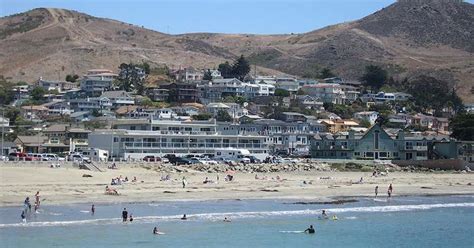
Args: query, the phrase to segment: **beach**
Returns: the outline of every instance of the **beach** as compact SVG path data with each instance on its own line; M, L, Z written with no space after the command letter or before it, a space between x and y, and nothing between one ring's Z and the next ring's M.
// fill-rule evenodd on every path
M41 205L82 204L89 203L93 204L174 201L212 200L227 199L297 199L301 201L330 201L352 197L374 196L374 187L379 185L379 197L387 197L387 191L389 184L393 185L393 197L401 196L428 195L474 194L474 175L469 173L453 172L392 172L385 176L372 177L372 172L351 172L315 171L257 173L259 179L255 179L256 174L237 172L233 173L234 180L230 182L224 181L225 173L210 173L188 170L184 173L168 173L156 171L149 168L123 166L118 169L110 169L103 172L96 172L69 167L61 168L36 167L32 166L13 166L9 167L1 166L0 171L0 206L21 206L24 199L28 196L32 198L36 192L40 191ZM111 178L121 177L128 177L129 181L120 185L110 185ZM117 190L120 195L105 195L105 189L107 185ZM186 188L182 188L182 180L185 176L187 183ZM170 178L167 182L159 179L169 174ZM203 184L206 177L213 182ZM137 182L131 182L133 177L137 177ZM84 173L93 177L83 177ZM356 183L363 177L362 183Z

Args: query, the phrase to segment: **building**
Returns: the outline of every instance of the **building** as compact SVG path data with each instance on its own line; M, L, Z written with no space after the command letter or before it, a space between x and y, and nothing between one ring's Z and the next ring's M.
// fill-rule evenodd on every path
M37 86L41 87L47 91L51 91L55 90L59 92L59 93L73 89L77 88L77 84L75 83L63 81L50 81L44 80L41 78L40 78L37 83Z
M323 103L344 104L346 101L346 96L343 90L341 85L333 83L320 83L320 84L304 86L302 89L305 93L311 96L321 100Z
M172 102L186 103L197 102L198 100L198 92L196 84L190 83L171 83L169 84L161 85L159 89L166 90L168 91L168 97L167 101Z
M181 68L171 73L174 77L176 81L181 82L195 81L202 80L204 75L203 71L201 70L196 70L195 68L191 67L187 67L182 69ZM218 74L215 72L214 70L214 74Z
M358 112L354 114L354 118L359 120L363 120L367 121L372 125L374 125L379 115L379 113L375 111L365 111L361 112Z
M146 90L146 94L151 100L156 101L161 101L163 102L168 101L169 97L169 89L167 89L156 87L151 87Z
M448 136L430 135L423 135L419 133L411 133L407 134L400 130L395 136L391 135L384 130L377 124L375 124L363 134L357 134L351 130L345 133L333 134L320 134L314 135L311 141L311 152L313 157L318 158L343 159L353 159L376 160L382 159L393 160L424 160L428 159L428 148L433 142L450 140Z
M45 151L49 153L59 153L64 152L73 151L77 148L84 148L88 146L88 135L90 131L80 128L74 128L67 124L53 124L42 130L43 135L47 137L48 139L42 146Z
M322 119L324 120L320 120L320 123L325 125L327 129L330 133L336 133L346 131L353 127L358 127L359 125L358 123L352 120L332 119Z
M307 95L296 95L296 97L295 99L299 105L300 105L307 109L318 110L324 110L324 106L323 108L324 103L320 100L318 98Z
M111 90L113 81L118 75L109 70L103 69L94 69L88 71L86 75L84 75L81 81L80 86L81 90L89 96L95 97L100 95L106 91Z
M377 104L381 104L386 102L395 101L406 101L413 97L409 94L401 92L390 93L380 92L379 92L375 94L373 93L369 93L365 94L360 97L363 102L374 102Z
M29 153L41 153L45 151L45 149L44 144L48 142L48 137L43 135L35 135L33 136L17 136L17 137L14 141L15 145L18 147L20 152Z
M112 102L106 97L86 97L88 98L80 99L71 99L70 101L70 105L72 109L76 112L85 111L95 111L93 110L99 111L110 110L112 107Z
M130 106L135 104L135 100L134 99L129 93L122 90L118 91L107 91L103 93L102 92L101 98L105 98L109 99L109 100L112 105L112 109L116 109L122 106Z
M267 137L260 135L227 135L217 131L217 123L209 121L187 121L142 119L140 120L118 120L113 126L113 130L99 130L89 134L89 145L93 148L97 148L109 151L113 158L127 158L141 159L147 155L162 156L169 154L183 155L186 154L215 154L216 150L230 148L247 149L253 155L260 159L265 159L268 155L268 150Z
M287 77L289 78L283 77L278 77L280 78L276 78L276 83L275 85L277 89L283 89L289 92L294 94L295 93L300 89L300 85L296 78Z

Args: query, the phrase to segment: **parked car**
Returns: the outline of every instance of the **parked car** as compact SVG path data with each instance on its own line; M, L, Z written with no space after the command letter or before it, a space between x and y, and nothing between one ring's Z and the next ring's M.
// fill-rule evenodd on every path
M91 162L90 158L87 157L79 153L75 153L70 155L70 160L76 162L85 162L89 163Z
M263 162L254 156L251 156L247 155L243 157L248 158L250 159L250 163L259 163Z
M13 152L8 155L9 160L14 161L32 161L33 159L33 157L29 156L27 155L29 154L18 152Z
M161 158L160 157L156 157L152 155L148 155L144 157L143 160L143 161L150 162L160 162L161 160Z

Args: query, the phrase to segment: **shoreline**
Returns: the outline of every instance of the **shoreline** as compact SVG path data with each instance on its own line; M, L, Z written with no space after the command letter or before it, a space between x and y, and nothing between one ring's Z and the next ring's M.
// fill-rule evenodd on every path
M255 173L235 172L235 182L223 182L224 174L219 174L220 178L219 183L203 184L203 180L207 177L212 180L216 180L217 173L210 173L195 171L180 173L165 173L138 167L134 168L122 168L118 170L108 170L104 172L95 172L70 168L60 168L56 169L36 167L0 167L0 207L8 207L21 206L25 198L29 196L33 205L35 191L40 191L42 205L101 204L129 204L175 202L211 201L230 200L258 200L319 201L332 201L340 199L374 197L374 186L379 185L379 198L386 198L386 188L392 182L394 189L393 197L460 195L474 195L474 175L469 173L441 172L390 172L388 176L372 177L370 172L345 172L323 171L257 173L261 177L266 176L267 180L255 180ZM112 177L126 176L130 179L136 176L139 182L113 186L109 185ZM106 195L104 190L106 185L118 189L120 196ZM169 181L160 181L160 177L168 174L173 179ZM181 179L184 175L189 185L183 189ZM356 183L361 177L365 180L362 184ZM81 177L88 173L91 177ZM276 180L278 176L283 180Z

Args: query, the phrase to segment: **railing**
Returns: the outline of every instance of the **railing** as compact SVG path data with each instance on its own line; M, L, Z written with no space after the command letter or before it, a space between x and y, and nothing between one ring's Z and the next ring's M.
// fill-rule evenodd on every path
M126 142L122 144L124 149L148 149L153 148L157 149L166 148L267 148L266 144L256 144L250 143L246 144L238 143L213 143L213 144L198 142L200 143L184 143L178 142L180 143L168 142Z

